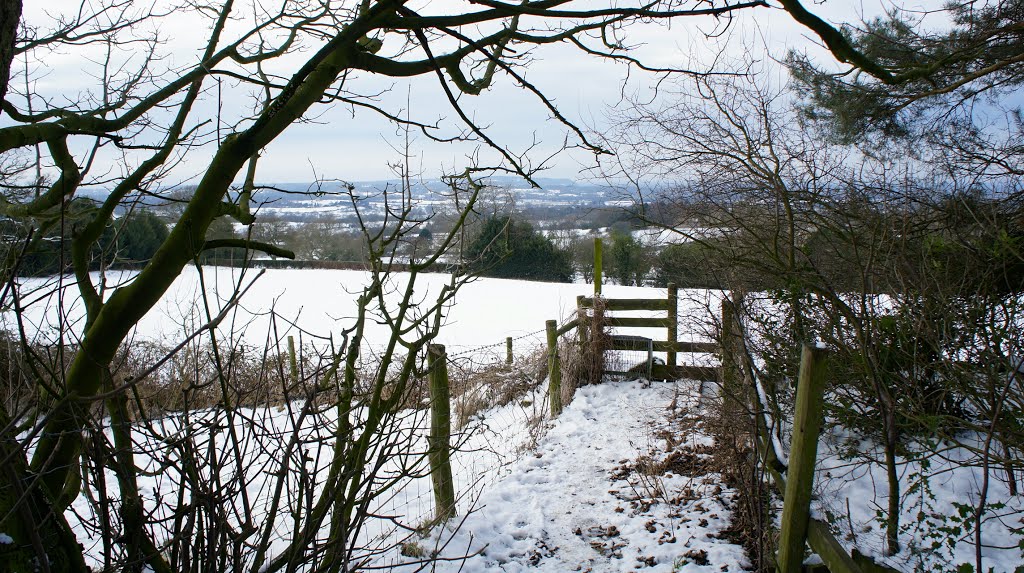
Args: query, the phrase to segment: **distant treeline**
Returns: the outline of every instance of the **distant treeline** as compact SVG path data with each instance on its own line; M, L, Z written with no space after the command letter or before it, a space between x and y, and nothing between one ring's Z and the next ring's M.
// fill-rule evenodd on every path
M223 258L222 257L205 259L202 263L212 266L260 268L275 269L314 269L337 270L367 270L367 263L363 261L302 260L280 259L251 259L244 256ZM406 272L410 266L405 263L392 263L391 269L398 272Z
M73 271L71 240L91 218L97 208L97 202L86 198L75 198L65 209L63 217L56 220L46 233L31 240L32 230L25 223L8 219L0 220L0 232L4 236L3 247L6 252L16 254L17 274L24 276L47 275ZM166 238L168 234L168 225L150 210L137 210L108 222L100 239L86 256L85 263L90 270L122 264L129 265L148 261Z

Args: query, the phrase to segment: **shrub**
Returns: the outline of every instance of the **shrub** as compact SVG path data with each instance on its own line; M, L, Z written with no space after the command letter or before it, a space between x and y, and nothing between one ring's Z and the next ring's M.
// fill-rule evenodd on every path
M557 248L552 241L538 233L529 223L505 217L490 217L467 249L467 257L473 267L483 276L557 282L569 282L572 275L572 259L570 253Z

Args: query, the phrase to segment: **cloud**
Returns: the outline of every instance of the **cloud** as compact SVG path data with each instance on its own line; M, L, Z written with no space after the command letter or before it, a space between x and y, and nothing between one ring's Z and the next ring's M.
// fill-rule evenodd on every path
M293 125L266 149L260 162L259 179L278 181L308 180L316 175L352 180L379 179L393 175L387 164L396 160L403 138L393 123L368 110L337 103L313 107L305 122ZM744 10L735 17L728 34L719 37L726 19L682 18L669 24L638 24L627 29L623 42L636 47L635 56L651 65L705 70L755 49L767 63L792 48L815 50L803 29L779 9ZM604 128L605 113L627 93L653 97L660 76L627 69L623 64L588 56L571 45L564 43L532 48L520 73L551 100L568 120L581 127L599 131ZM496 142L517 155L536 145L536 157L545 158L559 148L568 136L570 145L579 143L570 130L556 120L543 103L506 75L500 73L493 86L479 96L458 96L465 112ZM445 126L438 134L450 138L464 128L434 76L409 79L378 78L360 72L345 82L346 91L375 96L372 102L391 113ZM99 98L96 76L103 52L95 47L55 52L33 67L39 72L36 90L58 104L88 90ZM210 142L216 140L218 118L221 138L237 126L244 127L258 102L256 89L224 76L218 84L211 79L195 114L212 121L206 128ZM198 59L211 23L184 9L160 23L160 35L169 42L161 47L165 57L154 64L166 73L161 82ZM426 176L466 164L466 156L478 153L487 161L495 161L496 153L478 150L480 144L439 145L418 134L412 148ZM267 71L286 79L318 46L307 38L302 51L270 64ZM552 162L551 176L572 177L590 160L586 153L572 152ZM814 8L820 13L840 21L857 20L859 7L845 2L831 2ZM198 172L213 150L208 146L185 160L173 176L184 179ZM466 1L449 0L420 7L441 14L466 9ZM252 7L236 9L241 18L230 23L228 35L252 23ZM126 158L110 149L96 158L116 169ZM40 3L28 3L25 16L35 22L45 21ZM76 10L77 2L62 0L48 3L47 10ZM118 61L132 64L140 61L140 55L127 50L117 54ZM385 52L400 49L394 39L385 40ZM156 122L169 121L167 113L154 115ZM136 35L145 35L145 26Z

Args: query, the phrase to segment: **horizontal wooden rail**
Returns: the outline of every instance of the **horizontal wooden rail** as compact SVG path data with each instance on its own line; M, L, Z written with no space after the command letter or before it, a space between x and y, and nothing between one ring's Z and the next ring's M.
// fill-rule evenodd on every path
M718 352L719 348L717 343L709 342L675 341L676 342L658 341L653 341L654 351L668 351L673 349L677 352L706 353L711 353Z
M673 366L662 364L655 364L651 366L651 380L668 380L689 379L705 381L717 381L719 378L719 368L715 367L695 366L681 365Z
M666 299L604 299L605 309L615 311L640 310L663 311L669 309L669 301ZM594 305L593 298L585 298L581 300L583 308L593 308Z
M812 550L816 553L831 571L838 573L858 573L863 571L862 567L847 553L845 549L835 538L830 531L828 525L817 519L809 518L807 533L807 541ZM888 568L877 566L882 571L893 571Z
M717 343L682 341L671 342L665 341L652 341L653 350L657 352L665 352L671 350L678 352L711 353L719 351ZM611 347L612 350L638 350L638 343L630 340L616 339L613 335Z
M556 334L559 337L565 334L571 330L579 326L579 319L574 319L557 329Z
M606 316L604 319L605 324L612 327L659 327L664 328L668 326L670 321L666 318L623 317L614 317Z

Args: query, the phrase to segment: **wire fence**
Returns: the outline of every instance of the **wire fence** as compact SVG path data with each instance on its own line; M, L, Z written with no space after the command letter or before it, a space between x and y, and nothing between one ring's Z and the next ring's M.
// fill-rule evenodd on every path
M360 377L361 395L344 408L337 392L308 389L322 386L332 363L337 364L338 346L319 350L299 339L293 366L283 345L291 328L272 333L263 349L232 348L224 363L195 341L151 376L164 382L185 372L196 381L176 390L194 401L161 403L158 417L136 425L134 441L140 445L138 461L146 476L147 510L169 525L203 492L204 482L217 473L218 496L229 500L236 490L252 492L226 519L240 528L242 523L263 523L283 540L294 537L304 514L324 491L342 428L348 426L356 437L368 427L368 402L373 380L391 379L372 364L381 354L369 350L354 369ZM450 457L458 517L446 530L454 533L459 519L474 511L484 490L512 472L516 464L535 448L550 410L546 384L549 360L545 328L485 344L449 346L446 361L450 379L452 432ZM430 400L424 381L417 377L372 435L358 506L365 517L345 537L363 567L395 568L422 562L434 549L416 546L427 538L421 535L435 525L435 495L428 458L431 426ZM86 501L75 507L75 531L95 553L103 548L100 509ZM218 402L219 391L204 398L210 379L240 386L230 409ZM327 525L314 534L310 545L328 547L338 542ZM649 374L650 348L626 358L628 364L645 362ZM124 364L150 364L154 361L143 356L125 356ZM279 506L272 501L278 483L285 483ZM181 533L170 528L156 538L176 539ZM439 543L451 538L442 534L429 537ZM187 464L198 469L194 477L183 469ZM258 391L251 383L257 378L262 385Z
M507 348L507 344L511 341L514 353L516 348L521 348L520 341L529 340L532 346L527 347L531 348L543 344L545 329L541 329L514 337L510 337L495 343L472 347L467 347L463 345L448 345L448 360L453 361L460 358L469 357L479 361L487 358L504 360L505 354L498 349L503 350ZM452 349L460 349L453 353Z
M450 460L456 498L457 522L478 508L477 503L484 490L509 474L517 463L536 446L547 410L546 389L543 385L545 354L541 344L543 330L513 337L517 357L512 364L506 364L507 339L497 343L461 348L446 357L452 394L451 402L453 427ZM376 566L395 568L412 563L422 554L429 554L438 548L418 547L424 540L419 534L434 523L435 509L434 489L428 469L421 472L412 472L396 485L394 493L371 511L378 516L366 532L367 538L388 539L398 550L383 554L374 562ZM408 444L408 451L426 452L430 421L423 411L421 416L409 419L414 437ZM437 543L445 542L446 536L433 537Z

